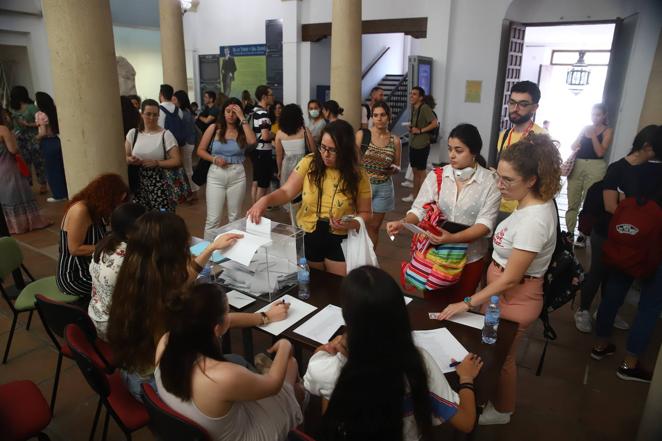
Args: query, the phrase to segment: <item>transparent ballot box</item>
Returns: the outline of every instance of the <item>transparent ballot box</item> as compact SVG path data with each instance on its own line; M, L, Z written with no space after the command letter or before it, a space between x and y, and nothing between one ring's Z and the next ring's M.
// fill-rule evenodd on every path
M303 230L292 225L275 222L263 217L259 225L252 225L244 218L209 231L205 238L212 240L220 234L234 232L245 236L229 249L212 256L212 268L213 278L229 290L233 289L255 297L260 297L270 301L297 286L298 261L304 254Z

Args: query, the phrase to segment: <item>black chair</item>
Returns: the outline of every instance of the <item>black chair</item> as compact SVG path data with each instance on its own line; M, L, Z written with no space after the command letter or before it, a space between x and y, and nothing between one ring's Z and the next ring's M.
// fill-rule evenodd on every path
M160 441L178 441L182 440L199 441L212 441L207 431L197 423L182 415L171 408L164 402L161 399L154 389L148 383L143 383L142 388L144 400L144 404L150 417L150 421L149 425Z
M81 328L104 364L108 372L112 372L114 368L112 364L112 353L108 344L97 337L96 329L87 312L76 306L63 303L54 300L37 293L35 304L40 317L45 326L46 331L58 352L58 356L50 405L51 411L54 412L63 356L74 360L72 352L64 339L64 332L67 325L75 324Z

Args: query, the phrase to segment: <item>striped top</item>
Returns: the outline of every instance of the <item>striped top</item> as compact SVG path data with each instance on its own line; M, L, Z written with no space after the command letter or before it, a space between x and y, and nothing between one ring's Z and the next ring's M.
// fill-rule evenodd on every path
M63 229L60 230L59 252L58 265L56 277L56 282L58 287L63 293L82 297L90 297L92 289L92 278L89 269L92 256L72 256L68 248L67 241L67 232ZM101 224L93 224L88 228L83 245L95 245L103 238L106 233L105 225Z
M395 158L395 145L394 136L391 135L388 143L385 147L380 147L376 145L371 141L362 158L362 164L369 176L371 184L380 184L388 181L391 177L391 166L394 162Z

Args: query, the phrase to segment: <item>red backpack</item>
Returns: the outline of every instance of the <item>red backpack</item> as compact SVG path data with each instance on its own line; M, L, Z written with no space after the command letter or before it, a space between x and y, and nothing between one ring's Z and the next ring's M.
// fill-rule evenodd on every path
M603 246L603 257L605 264L636 278L647 277L654 273L662 261L662 208L652 200L640 199L629 197L620 202L609 224L608 237Z

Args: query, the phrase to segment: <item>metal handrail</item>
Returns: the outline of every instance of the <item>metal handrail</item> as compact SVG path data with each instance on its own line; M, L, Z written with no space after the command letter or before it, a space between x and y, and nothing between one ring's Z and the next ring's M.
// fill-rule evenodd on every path
M362 74L361 79L363 80L372 69L388 50L390 50L390 47L384 47L378 56L370 63L366 69Z

